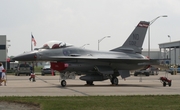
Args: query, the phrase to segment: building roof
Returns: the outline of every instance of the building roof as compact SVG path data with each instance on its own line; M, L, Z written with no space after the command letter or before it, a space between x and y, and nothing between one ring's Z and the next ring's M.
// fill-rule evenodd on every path
M175 42L171 42L163 43L159 44L159 48L180 48L180 41L173 41Z

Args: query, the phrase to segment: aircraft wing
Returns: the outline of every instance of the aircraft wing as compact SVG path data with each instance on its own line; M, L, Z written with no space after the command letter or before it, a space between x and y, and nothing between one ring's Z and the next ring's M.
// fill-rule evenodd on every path
M100 58L89 56L83 57L85 56L78 56L74 57L68 56L52 56L49 58L53 61L68 62L79 61L88 62L86 63L91 62L95 63L97 62L116 63L131 64L136 64L137 62L137 65L145 65L143 66L151 65L155 67L160 68L164 70L167 70L168 68L168 67L164 65L160 65L159 59L134 59L130 58L132 59L122 58L124 57L118 58L120 57L114 58Z
M50 59L48 60L55 61L65 62L68 61L81 61L94 62L98 62L96 61L100 62L98 61L105 62L113 63L111 62L116 63L131 63L135 62L133 63L138 62L139 64L140 65L145 65L154 64L158 64L157 61L157 60L141 59L137 59L129 58L129 59L121 57L111 58L101 58L89 56L83 57L85 56L78 56L74 57L68 56L52 56L48 58ZM140 62L142 63L139 63Z

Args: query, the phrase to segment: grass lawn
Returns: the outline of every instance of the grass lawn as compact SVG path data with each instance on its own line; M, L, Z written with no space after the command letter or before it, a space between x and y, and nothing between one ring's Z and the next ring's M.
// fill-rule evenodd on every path
M23 103L21 102L36 104L40 106L41 110L180 110L180 95L152 95L142 96L137 95L133 96L71 96L53 97L46 96L46 97L41 96L33 97L15 97L17 96L9 97L0 97L0 101L20 102Z

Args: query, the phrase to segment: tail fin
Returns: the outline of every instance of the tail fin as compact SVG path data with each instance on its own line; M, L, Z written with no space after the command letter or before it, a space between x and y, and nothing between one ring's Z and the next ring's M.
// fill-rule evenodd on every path
M126 52L130 52L141 53L142 51L142 47L146 33L150 22L142 21L140 21L134 30L130 35L123 45L120 47L110 50L110 51L114 51L121 52L121 51Z

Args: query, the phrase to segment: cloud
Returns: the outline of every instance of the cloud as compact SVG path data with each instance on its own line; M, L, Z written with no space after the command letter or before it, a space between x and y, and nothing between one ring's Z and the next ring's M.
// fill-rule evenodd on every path
M86 48L93 49L97 49L97 40L110 34L111 38L103 40L101 43L101 50L109 50L118 46L122 45L127 38L140 20L150 21L158 16L163 15L168 15L168 18L160 18L152 25L151 30L151 39L153 44L151 48L158 48L158 44L167 41L164 37L170 34L174 40L178 40L179 30L178 32L179 26L180 13L179 9L180 1L178 0L75 0L33 0L29 1L19 0L8 0L4 1L1 1L0 20L0 33L7 35L11 42L11 46L8 54L17 54L30 49L30 45L30 35L32 31L37 43L37 47L42 46L44 42L51 40L60 40L71 43L75 45L80 46L86 43L91 44ZM18 45L19 40L24 41L27 46ZM147 46L147 38L145 39L144 48L148 47ZM157 40L157 36L164 39ZM15 51L17 48L22 50Z

